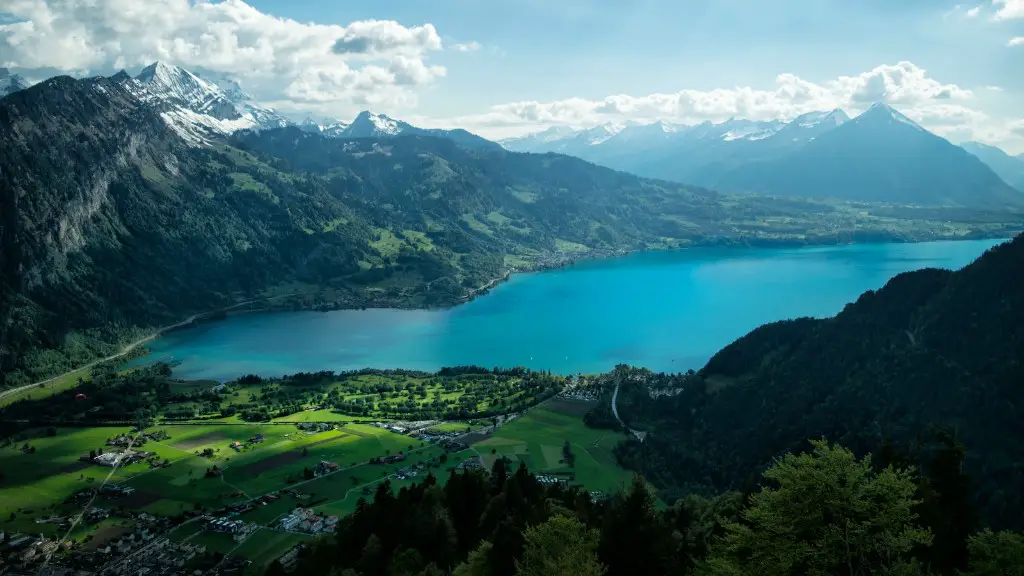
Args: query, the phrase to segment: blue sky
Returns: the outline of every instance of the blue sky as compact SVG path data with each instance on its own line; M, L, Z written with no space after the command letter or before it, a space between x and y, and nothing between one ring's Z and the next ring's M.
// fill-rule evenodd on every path
M215 10L188 0L151 0L144 5L134 0L96 0L103 9L85 13L68 8L75 0L16 0L10 21L43 23L43 14L65 16L66 25L10 31L0 24L0 62L38 76L57 70L77 74L105 73L118 67L137 69L148 59L160 58L185 67L200 66L233 74L256 97L279 107L309 110L344 118L365 107L429 125L460 125L495 137L560 124L583 125L616 119L696 121L736 116L756 118L788 117L812 107L843 107L855 114L859 108L852 96L865 90L892 103L929 128L955 140L976 139L998 144L1018 154L1024 150L1024 44L1010 46L1012 39L1024 37L1024 0L980 0L965 3L946 0L638 0L626 1L538 0L406 0L344 1L228 0ZM328 47L339 33L370 39L367 52L319 56L299 41L305 26ZM264 60L274 60L273 73L259 71L261 60L229 47L265 33ZM42 43L33 44L31 35L61 37L64 49L47 56ZM215 48L203 41L206 26L220 31ZM294 20L290 33L270 17ZM614 114L598 112L615 95ZM139 22L146 22L147 39L136 38ZM80 45L67 45L66 37L85 37ZM365 22L394 21L390 29Z

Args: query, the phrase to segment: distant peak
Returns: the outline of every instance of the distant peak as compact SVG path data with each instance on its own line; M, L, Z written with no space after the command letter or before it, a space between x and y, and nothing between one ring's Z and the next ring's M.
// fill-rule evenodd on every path
M110 77L111 80L118 83L122 83L133 78L123 69L114 75Z
M857 120L863 121L867 120L872 121L895 122L913 127L924 132L925 129L893 107L883 102L877 102L869 107L864 113L857 117Z

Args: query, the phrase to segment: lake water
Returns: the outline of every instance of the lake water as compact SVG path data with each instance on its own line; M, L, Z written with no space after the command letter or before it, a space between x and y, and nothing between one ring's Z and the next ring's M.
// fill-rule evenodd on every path
M338 371L368 367L434 370L453 365L522 366L562 373L597 373L624 362L661 371L680 371L701 366L713 353L761 324L787 318L834 315L865 291L879 288L897 273L928 267L961 268L1001 240L860 245L791 249L697 249L636 254L617 259L586 261L565 269L515 276L477 300L448 310L385 310L246 314L165 335L149 345L153 352L146 360L174 360L176 377L227 380L249 372L269 376L325 369Z

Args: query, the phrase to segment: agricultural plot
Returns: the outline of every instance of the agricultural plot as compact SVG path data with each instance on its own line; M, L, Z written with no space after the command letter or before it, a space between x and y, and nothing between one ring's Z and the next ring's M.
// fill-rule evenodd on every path
M521 417L501 427L492 435L473 444L473 448L482 455L486 466L491 466L496 458L503 456L525 463L532 472L556 474L588 489L612 492L629 485L633 474L617 465L611 450L623 437L617 432L587 428L579 415L565 411L578 412L574 406L563 412L561 403L552 401L531 410ZM568 440L573 459L572 467L566 461L562 449Z
M20 510L33 510L52 507L83 488L100 486L109 476L109 482L122 482L133 476L144 473L150 468L144 463L137 463L115 469L82 462L81 457L87 457L93 451L115 449L106 445L106 439L129 432L130 428L73 428L52 430L54 437L41 430L19 443L0 449L0 467L3 477L0 493L0 519ZM158 457L172 460L177 456L172 448L149 441L140 449L156 453Z

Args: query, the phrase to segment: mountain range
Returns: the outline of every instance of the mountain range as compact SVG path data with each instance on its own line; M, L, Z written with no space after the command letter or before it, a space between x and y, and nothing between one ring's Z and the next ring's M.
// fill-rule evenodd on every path
M1024 160L1010 156L993 147L971 142L959 148L921 127L890 106L879 103L852 120L843 110L807 113L788 122L733 119L718 124L707 122L690 126L659 121L651 124L609 123L581 131L558 126L533 135L493 142L461 129L423 129L384 115L363 111L350 124L331 118L295 118L259 104L229 75L203 69L192 71L157 61L133 77L124 72L111 77L134 95L157 109L165 122L186 140L197 146L242 130L262 130L292 126L330 138L389 138L418 135L446 138L467 149L562 153L633 174L733 193L749 193L899 204L981 207L992 209L1024 207ZM22 78L0 69L0 89L8 93L28 87Z
M230 78L155 63L138 74L82 79L55 77L0 98L0 336L0 375L6 383L26 383L109 354L146 330L218 307L299 290L303 307L438 306L456 304L515 268L555 265L582 255L697 245L787 245L1005 235L1021 228L1021 215L1004 210L922 209L755 196L731 197L704 188L642 178L565 155L515 153L462 130L425 130L365 111L351 123L298 123L254 101ZM735 139L754 138L760 126L749 123L733 127Z
M849 200L903 204L1014 207L1024 206L1024 193L1006 182L1017 183L1017 176L1006 176L1004 170L989 164L992 153L981 159L921 127L889 105L878 103L852 120L841 110L805 114L788 122L735 119L716 124L708 122L690 126L658 122L643 125L611 123L585 130L550 129L538 134L500 141L510 151L567 153L599 164L649 177L682 182L728 192L814 197L831 197Z
M23 384L112 353L147 327L170 324L194 313L289 290L310 293L304 307L433 306L453 304L504 275L507 261L521 267L563 261L570 255L713 243L795 244L835 242L837 225L857 217L856 233L868 238L913 239L943 236L943 225L903 219L904 227L892 226L892 215L861 217L849 207L751 197L740 202L707 190L640 178L570 157L510 153L497 146L472 146L475 137L459 131L422 131L377 115L363 114L343 130L357 139L330 138L297 126L251 129L259 118L274 119L273 111L241 106L246 98L196 75L156 64L134 78L126 74L77 80L64 75L0 98L0 347L3 381ZM987 216L966 225L967 234L1001 234L1004 227Z

